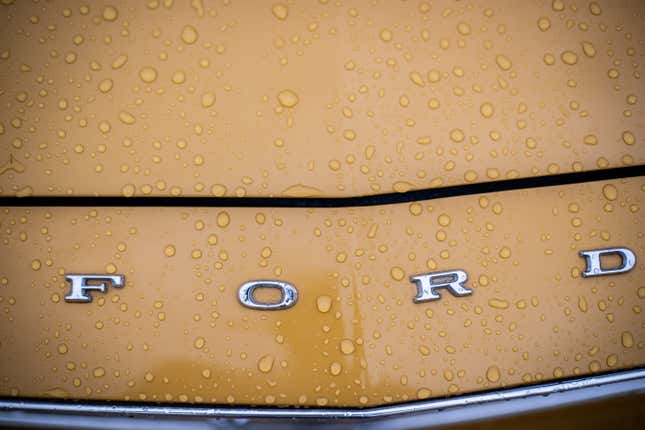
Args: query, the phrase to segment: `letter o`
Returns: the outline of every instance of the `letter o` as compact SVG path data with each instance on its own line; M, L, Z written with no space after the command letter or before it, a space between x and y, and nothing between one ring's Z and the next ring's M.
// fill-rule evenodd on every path
M240 286L238 293L238 298L241 304L247 308L261 310L278 310L291 308L295 305L298 299L298 292L295 286L286 282L269 280L259 280L255 281L250 281ZM252 296L257 288L274 288L280 290L281 294L281 300L277 302L273 302L267 303L259 302Z

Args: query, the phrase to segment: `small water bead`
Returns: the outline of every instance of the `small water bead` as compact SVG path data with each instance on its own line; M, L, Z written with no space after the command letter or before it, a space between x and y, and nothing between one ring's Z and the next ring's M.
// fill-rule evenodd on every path
M630 145L634 145L635 143L635 136L629 131L624 131L622 134L622 139L625 144Z
M537 22L538 28L542 31L544 32L549 30L551 26L551 22L549 18L545 17L540 17Z
M286 89L279 92L277 97L279 102L281 106L288 108L293 108L299 103L299 99L298 94L293 91L294 90Z
M420 73L416 71L414 71L410 73L410 80L416 85L420 87L425 87L425 83Z
M603 186L602 191L603 195L607 200L612 201L616 200L618 195L618 191L615 186L611 185L612 184L608 184Z
M228 226L230 222L230 218L229 214L225 211L224 211L217 213L217 219L216 217L217 224L219 227L224 228Z
M480 105L480 111L481 115L485 118L491 118L494 114L494 108L493 104L489 102L486 102Z
M277 3L272 6L272 13L274 17L281 21L286 20L289 14L289 11L288 6L282 3Z
M268 373L272 370L275 358L271 355L263 355L258 362L258 369L263 373Z
M501 54L496 56L496 62L498 66L501 70L506 71L510 70L512 67L512 62L509 58L504 55Z
M206 342L204 338L202 337L197 337L194 342L194 347L199 350L203 349L203 346L204 348Z
M123 123L127 125L131 125L135 123L136 122L136 118L129 112L125 111L121 111L119 114L119 120Z
M176 253L176 248L171 243L164 248L164 255L167 257L173 257Z
M596 56L596 50L591 42L582 41L581 44L583 52L586 56L591 58Z
M111 66L114 70L117 70L122 68L128 61L128 56L124 54L121 54L114 60Z
M417 399L421 400L429 398L432 394L432 391L426 388L419 388L421 389L417 390Z
M316 298L316 304L317 308L321 313L325 313L329 312L332 306L332 299L330 296L326 295L321 295Z
M591 14L595 16L599 16L602 14L602 10L600 6L597 2L593 1L589 3L589 10Z
M412 215L417 216L421 215L423 211L423 206L419 203L411 203L409 207L409 211Z
M381 40L385 42L390 42L393 38L393 34L391 30L387 29L382 29L379 34Z
M562 60L564 64L571 65L575 65L578 61L578 55L571 51L564 51L561 55L561 60Z
M450 225L451 221L451 220L450 216L444 213L438 216L437 221L440 226L446 227Z
M353 341L349 339L342 339L340 343L340 349L343 354L348 355L352 354L355 350L355 346Z
M139 75L142 81L146 83L150 83L154 82L157 78L158 74L156 69L152 67L144 67L139 71Z
M121 192L124 197L130 197L134 196L136 189L134 185L132 184L126 184L122 187Z
M186 81L186 76L185 72L181 70L178 70L173 73L171 80L174 84L182 84Z
M404 279L405 275L405 274L404 270L400 267L399 266L395 266L391 268L390 273L391 277L396 281L400 281Z
M493 308L498 309L507 309L510 307L510 303L506 300L497 298L493 298L488 300L488 305Z
M193 26L191 25L187 25L183 27L181 34L181 39L185 44L189 44L189 45L193 44L198 40L199 36L197 29Z
M552 54L550 53L548 53L544 55L543 60L546 65L550 66L554 65L556 61L556 57Z
M500 371L498 367L493 365L493 366L488 367L487 371L486 372L486 378L489 382L494 383L498 382L500 380L501 376L501 375Z
M583 139L583 143L587 145L593 146L598 144L598 140L597 136L593 134L588 134L590 135L585 135Z
M465 137L464 132L460 129L454 129L450 131L450 139L456 143L459 143L464 141Z
M211 92L206 92L202 94L201 99L201 105L203 108L207 108L211 107L215 104L216 98L215 94Z
M108 78L103 80L98 84L98 88L100 92L104 93L108 93L113 87L113 80Z
M634 344L634 341L633 336L630 332L626 331L621 334L621 342L624 348L632 348Z
M332 375L335 376L339 375L340 374L342 370L342 366L341 364L337 362L332 362L334 363L331 363L329 370Z
M103 7L102 13L102 17L105 21L110 22L111 22L115 21L118 17L118 11L116 7L110 5Z
M441 79L441 74L438 70L432 69L427 72L427 77L429 82L434 83L438 83Z
M460 34L465 36L471 34L471 27L468 23L464 22L460 22L457 26L457 30L459 33Z

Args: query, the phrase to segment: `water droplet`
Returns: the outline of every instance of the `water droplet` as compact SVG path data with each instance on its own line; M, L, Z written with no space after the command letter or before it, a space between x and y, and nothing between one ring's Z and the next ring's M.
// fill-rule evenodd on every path
M457 143L463 142L465 138L464 132L460 129L454 129L450 131L450 139Z
M271 355L263 355L258 362L258 368L261 372L266 373L270 372L272 370L274 362L274 357Z
M597 145L598 143L598 141L597 136L593 135L594 134L590 134L585 136L584 136L583 140L584 144L589 145Z
M194 342L194 347L197 349L202 349L205 345L206 342L204 338L202 337L197 337Z
M450 216L444 213L438 216L437 221L441 226L445 227L451 224L451 220Z
M510 70L512 67L512 63L510 59L504 55L501 54L496 56L496 62L498 66L501 70L506 71Z
M606 199L610 201L613 201L617 199L618 193L616 187L610 184L608 184L603 186L602 191L603 194Z
M420 73L416 71L412 71L410 74L410 80L416 85L420 87L425 87L425 83Z
M123 186L121 190L122 195L126 197L130 197L134 196L136 189L134 185L132 184L127 184Z
M491 102L486 102L480 105L480 112L483 117L486 118L491 118L494 114L494 107Z
M633 145L635 142L635 136L629 131L624 131L622 134L622 139L625 144L629 145Z
M486 379L492 383L495 383L499 381L501 376L500 371L498 367L493 365L493 366L488 367L487 371L486 372Z
M217 214L217 217L216 221L218 226L222 228L224 228L228 226L230 222L230 218L229 214L225 211L222 211Z
M417 399L426 399L430 397L432 393L431 390L430 390L426 388L420 388L417 392Z
M104 79L99 83L98 88L100 92L104 93L108 93L113 87L113 83L112 79Z
M289 12L288 6L284 4L280 3L277 3L272 6L272 13L275 17L276 18L280 20L284 20L287 19Z
M140 79L144 82L146 83L150 83L154 82L157 78L157 71L155 68L151 67L143 67L139 72Z
M505 309L509 308L509 302L503 299L493 298L488 301L488 305L493 308L498 309Z
M576 64L578 60L578 55L571 51L564 51L561 55L561 60L562 60L564 64L570 65L574 65Z
M131 125L135 123L136 122L136 118L129 112L125 111L121 111L119 114L119 120L123 123L127 125Z
M419 203L413 203L409 205L409 211L412 215L417 216L421 215L423 211L423 206Z
M395 266L391 268L390 273L391 277L396 281L400 281L405 277L405 273L403 269L399 266Z
M198 39L199 35L197 30L194 26L190 25L187 25L183 27L181 34L181 39L185 44L189 44L190 45L195 43Z
M621 334L621 341L622 345L626 348L630 348L633 347L634 343L633 337L631 333L627 331L626 331Z
M278 93L278 102L284 107L288 108L292 108L296 106L299 102L299 98L297 94L293 91L289 89L285 89Z
M545 17L540 17L538 20L537 24L539 29L544 32L549 30L551 26L551 22L549 18Z
M349 339L342 339L340 343L340 349L343 354L347 355L352 354L355 350L355 346L353 341Z
M205 92L204 94L203 92L201 99L201 103L202 107L207 108L213 106L216 100L216 97L214 93L210 92Z
M316 301L316 305L318 310L323 313L326 313L330 311L332 304L332 299L330 296L326 295L322 295L317 297Z
M382 29L379 34L381 40L385 42L389 42L392 40L393 36L393 34L391 30L387 29Z
M427 75L428 81L432 83L436 83L440 81L441 79L441 74L438 70L432 69L428 71Z
M355 140L356 136L356 134L354 130L351 129L347 129L343 131L343 136L346 140L351 141Z
M336 376L340 374L342 370L342 366L341 364L337 362L332 362L329 369L331 375Z
M460 22L457 26L457 30L460 34L465 36L471 34L471 28L469 24L465 22Z
M168 257L172 257L175 255L176 251L175 247L171 244L168 244L164 249L164 254Z
M591 42L582 41L581 44L583 52L587 57L595 57L596 53L596 52L595 48Z
M118 11L114 6L108 5L103 8L102 12L102 16L105 21L111 22L115 21L118 17Z
M600 6L597 2L593 1L589 3L589 10L591 14L595 16L599 16L602 14L602 10Z

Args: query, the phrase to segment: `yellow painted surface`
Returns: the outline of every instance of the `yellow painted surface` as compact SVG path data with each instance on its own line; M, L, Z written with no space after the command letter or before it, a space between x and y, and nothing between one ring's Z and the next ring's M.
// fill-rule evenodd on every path
M332 0L286 1L21 1L3 0L0 5L0 195L122 195L337 196L395 192L446 185L603 168L644 163L642 110L645 88L641 79L645 40L645 2L640 0L570 1L479 0L459 1Z
M0 395L148 401L210 402L220 404L362 406L400 402L608 371L645 364L645 327L642 310L645 293L645 248L642 206L645 178L640 178L478 195L377 207L331 209L241 208L7 208L0 210ZM237 287L252 279L277 279L293 283L301 293L296 307L281 311L260 311L244 308L237 302ZM462 268L468 272L472 296L458 298L444 292L441 301L414 304L415 287L407 279L412 274ZM637 253L637 266L627 274L582 279L580 273L585 264L578 251L614 246L625 246ZM93 303L66 303L65 273L116 273L125 275L127 286L94 294Z

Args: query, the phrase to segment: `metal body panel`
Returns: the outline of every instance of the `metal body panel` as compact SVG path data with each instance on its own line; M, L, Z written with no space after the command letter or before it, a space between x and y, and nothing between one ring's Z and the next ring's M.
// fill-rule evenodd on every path
M645 182L636 178L440 199L388 206L345 208L94 208L72 207L6 208L1 212L0 295L3 322L0 326L0 395L12 396L251 405L294 405L328 407L366 407L486 390L640 366L645 363L642 302L645 297L642 198ZM279 279L298 287L298 303L289 309L266 311L245 308L238 302L238 287L251 279ZM457 269L467 271L472 295L457 298L445 291L441 300L414 304L416 288L408 276ZM586 265L579 251L624 246L637 256L636 266L629 272L611 276L581 277ZM125 285L118 289L108 287L105 294L94 292L91 303L66 303L63 299L69 289L65 273L125 274ZM275 302L275 289L259 289L256 298Z
M108 4L78 1L53 2L3 1L0 10L0 196L52 195L275 196L347 196L397 192L449 185L644 164L642 107L645 91L640 72L645 37L644 2L637 0L574 3L543 1L395 1L385 0L269 2L263 1L186 2L159 0L136 2L114 0Z

